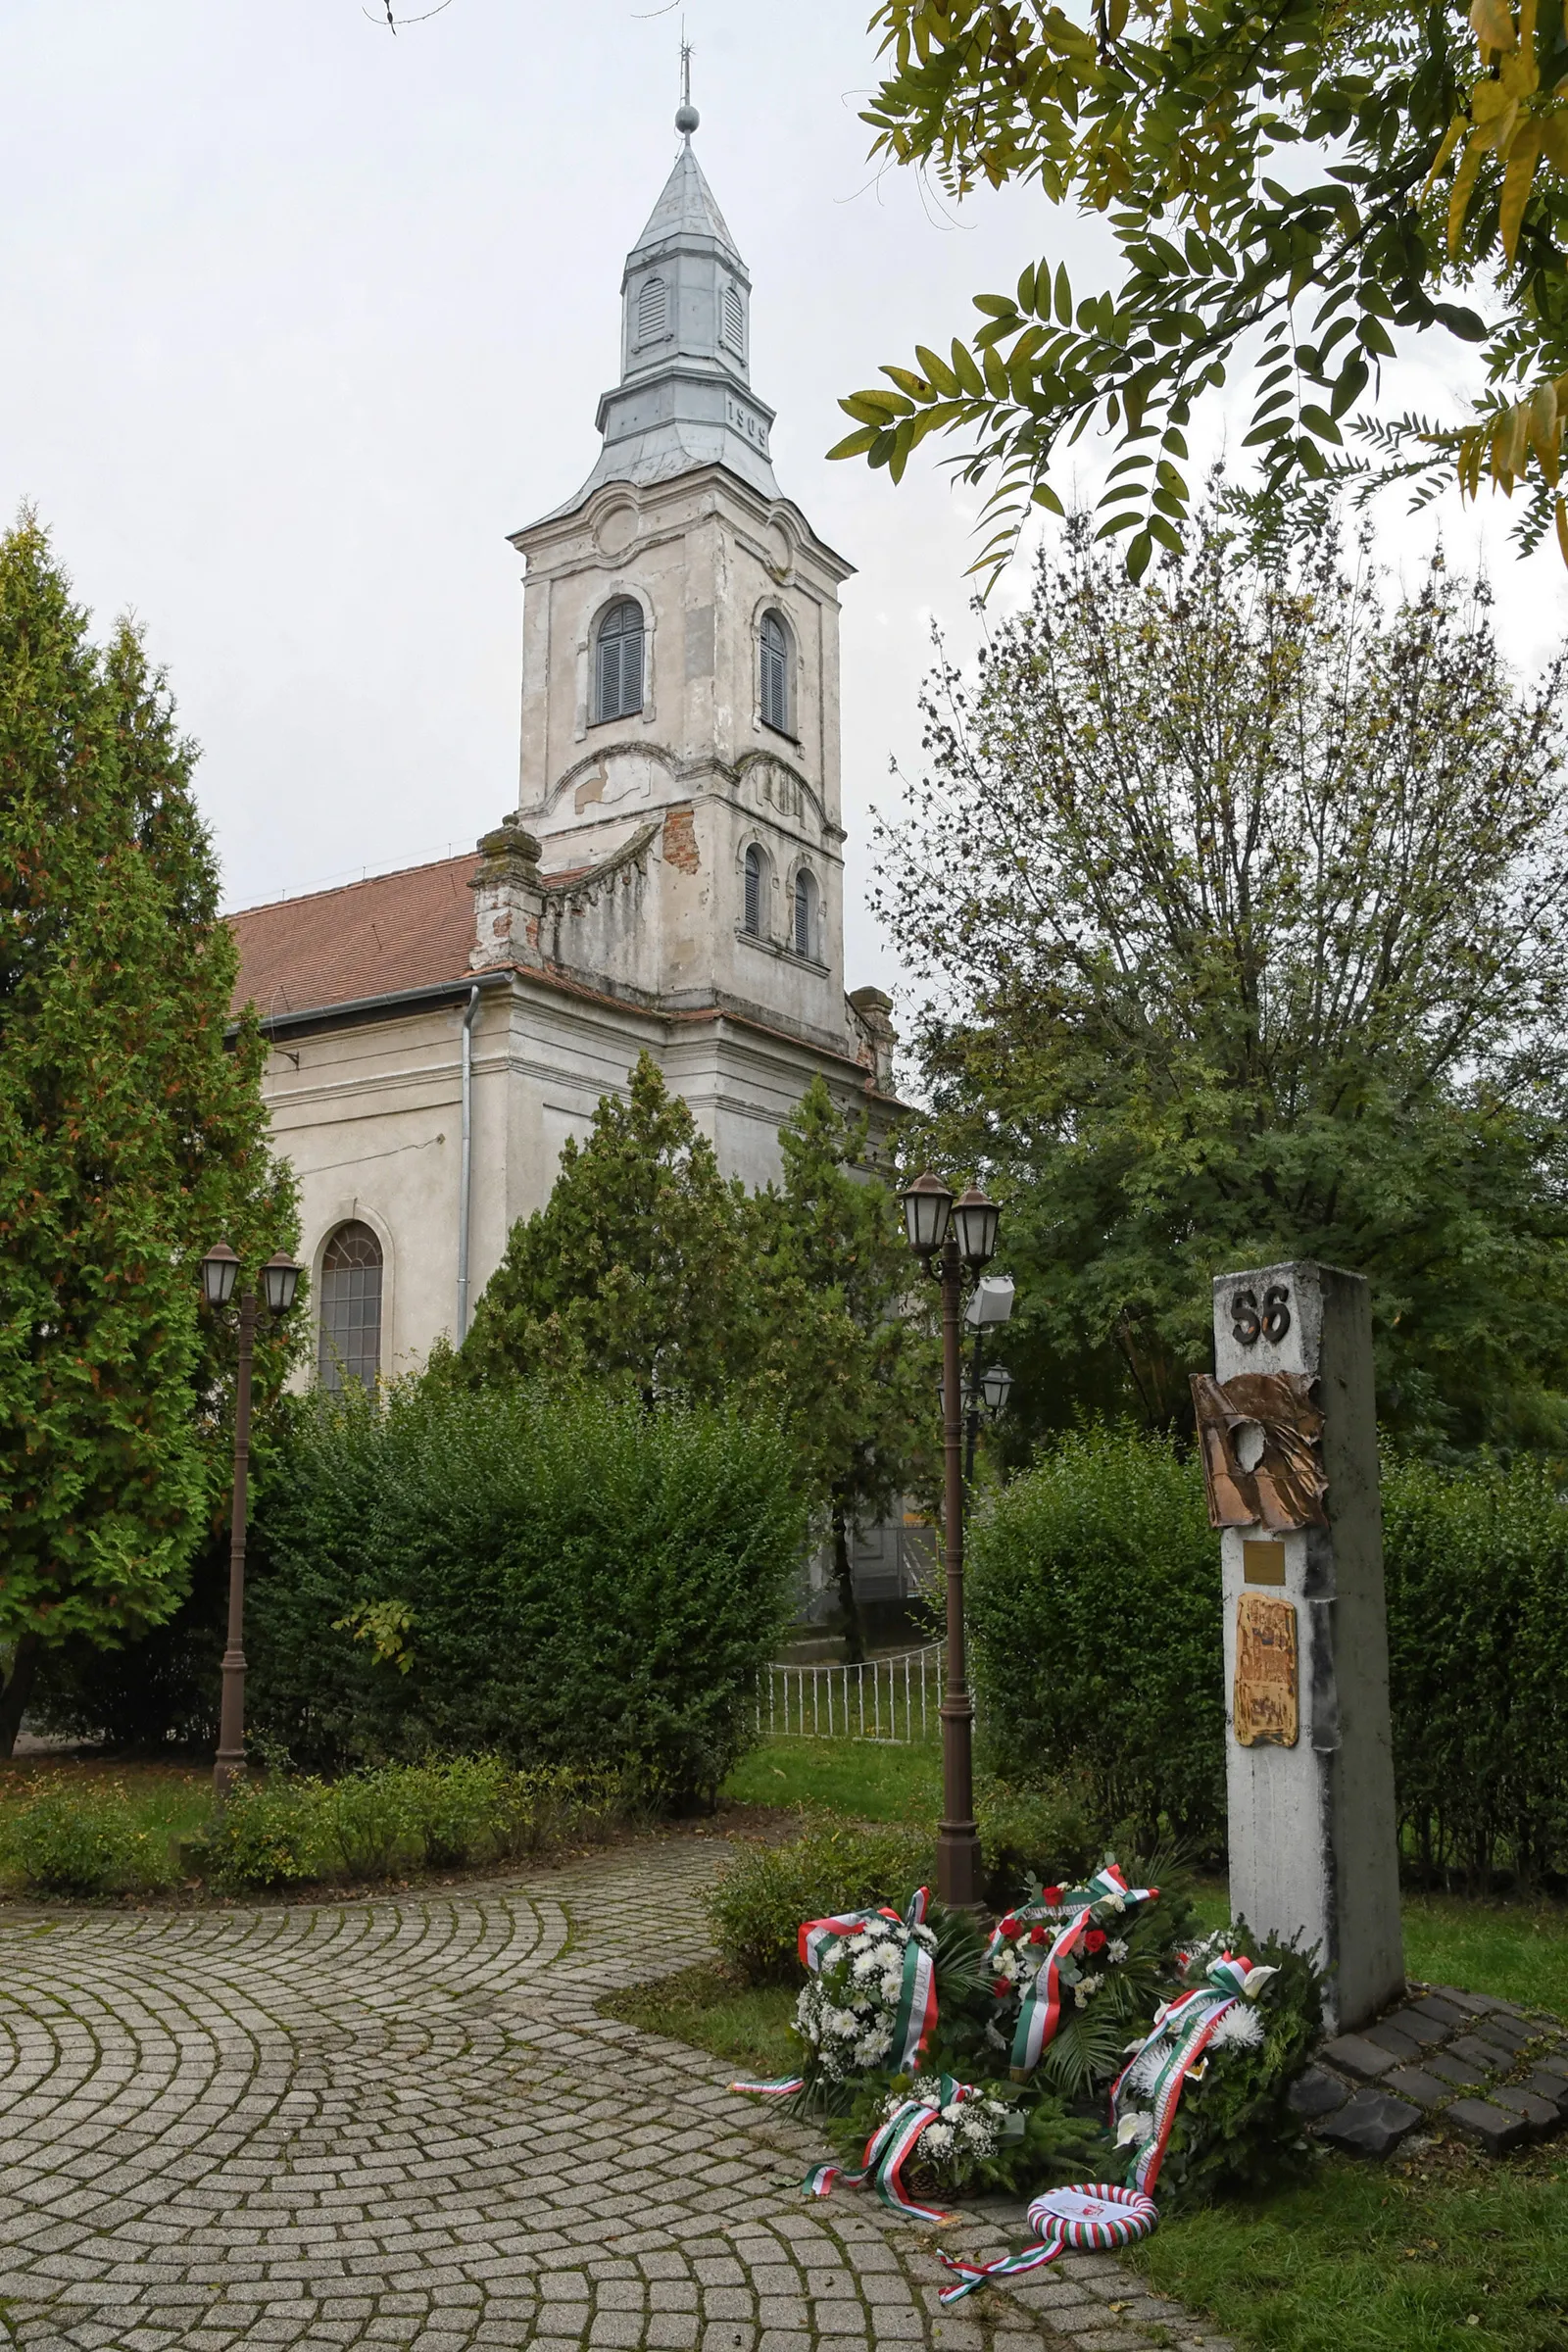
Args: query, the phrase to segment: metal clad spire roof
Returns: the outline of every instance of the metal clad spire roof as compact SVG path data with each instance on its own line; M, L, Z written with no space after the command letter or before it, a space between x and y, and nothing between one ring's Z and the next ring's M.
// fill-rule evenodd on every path
M578 493L543 520L569 514L605 483L652 484L717 463L771 500L780 496L767 452L773 413L751 389L749 368L751 281L738 248L691 146L698 120L683 74L683 102L675 121L683 142L661 195L625 265L622 280L622 360L620 383L602 397L597 421L605 443L598 463Z
M650 256L655 249L674 239L710 241L718 246L739 267L743 267L737 247L687 137L644 230L628 258L628 270Z

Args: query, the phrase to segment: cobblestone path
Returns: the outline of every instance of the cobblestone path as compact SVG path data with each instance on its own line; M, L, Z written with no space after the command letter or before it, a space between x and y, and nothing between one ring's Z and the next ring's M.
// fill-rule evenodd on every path
M797 2129L728 2093L715 2061L595 2014L604 1991L688 1964L706 1950L696 1896L723 1854L714 1842L676 1839L619 1851L515 1886L258 1911L9 1913L0 1920L0 2326L21 2352L225 2352L229 2346L414 2346L424 2352L525 2346L659 2352L870 2352L871 2346L924 2344L939 2352L1032 2352L1064 2341L1097 2352L1159 2343L1225 2348L1109 2261L1088 2259L1007 2295L990 2289L939 2317L933 2239L852 2191L808 2206L798 2185L812 2145ZM1003 2214L970 2221L949 2242L1001 2249Z

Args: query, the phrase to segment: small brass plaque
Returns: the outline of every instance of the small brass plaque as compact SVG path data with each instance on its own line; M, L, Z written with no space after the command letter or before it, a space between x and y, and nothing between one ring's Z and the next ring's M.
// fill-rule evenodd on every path
M1286 1553L1284 1544L1276 1542L1249 1540L1244 1542L1244 1579L1247 1584L1282 1587L1286 1584Z
M1234 1724L1237 1741L1242 1745L1270 1744L1294 1746L1298 1739L1298 1698L1296 1608L1294 1602L1245 1591L1239 1597L1234 1693Z

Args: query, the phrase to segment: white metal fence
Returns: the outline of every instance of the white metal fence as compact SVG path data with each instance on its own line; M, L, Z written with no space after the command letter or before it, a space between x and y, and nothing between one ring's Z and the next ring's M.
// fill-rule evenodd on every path
M943 1643L937 1642L908 1653L853 1664L768 1665L759 1681L757 1728L763 1737L847 1737L911 1744L939 1735Z

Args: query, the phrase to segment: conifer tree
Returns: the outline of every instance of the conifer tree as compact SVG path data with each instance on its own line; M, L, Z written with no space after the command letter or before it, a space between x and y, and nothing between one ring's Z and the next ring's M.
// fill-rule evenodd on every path
M711 1145L699 1133L685 1101L669 1094L658 1066L645 1052L631 1073L628 1097L604 1096L584 1146L568 1138L547 1205L514 1227L505 1255L480 1299L459 1361L463 1374L475 1380L584 1368L599 1376L631 1380L649 1397L662 1394L710 1396L726 1390L744 1367L747 1346L743 1268L745 1203L742 1189L721 1178Z
M890 1189L867 1169L867 1119L841 1113L819 1074L780 1133L784 1180L758 1196L753 1205L758 1301L755 1384L776 1396L795 1433L808 1484L825 1497L844 1630L852 1658L863 1653L862 1632L854 1593L851 1545L856 1529L885 1518L909 1493L922 1493L935 1477L940 1358L929 1303L918 1294L898 1203Z
M192 1555L225 1506L224 1401L229 1334L199 1310L199 1257L225 1236L250 1269L295 1238L291 1179L269 1157L259 1083L265 1050L253 1022L224 1050L236 951L219 915L216 861L189 790L195 749L177 734L170 693L128 622L99 650L40 529L26 514L0 542L0 1650L8 1659L0 1709L0 1753L10 1753L41 1651L74 1639L108 1648L171 1616L185 1590ZM259 1334L258 1386L264 1397L282 1372L286 1340Z

